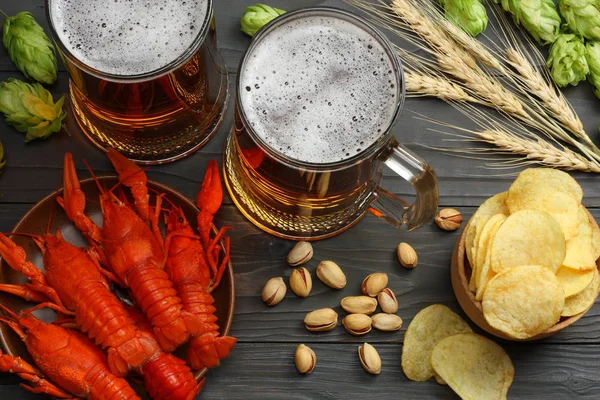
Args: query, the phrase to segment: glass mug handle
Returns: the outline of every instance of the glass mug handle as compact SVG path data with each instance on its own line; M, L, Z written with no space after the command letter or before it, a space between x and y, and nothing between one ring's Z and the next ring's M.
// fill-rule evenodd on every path
M406 225L409 232L424 225L433 219L437 211L438 201L438 193L437 178L435 173L428 163L398 142L394 141L390 152L384 159L384 164L411 184L416 189L416 200L414 204L409 203L380 187L375 192L376 199L371 203L369 211L374 215L383 219L395 227Z

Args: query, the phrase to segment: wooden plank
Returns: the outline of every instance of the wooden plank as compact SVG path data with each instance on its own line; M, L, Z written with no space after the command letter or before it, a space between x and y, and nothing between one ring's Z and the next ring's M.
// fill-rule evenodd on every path
M313 290L309 298L303 299L296 297L289 289L285 300L275 307L267 307L261 302L260 295L264 283L271 277L282 276L287 280L292 270L286 263L286 257L294 243L267 235L246 221L233 206L225 206L216 217L217 224L231 226L232 258L235 273L237 301L232 333L242 342L294 342L307 340L329 342L357 342L340 325L333 331L323 334L311 334L305 330L302 322L305 314L317 308L332 307L339 313L340 322L345 314L339 305L343 297L360 294L360 284L368 274L378 271L386 272L389 277L389 287L396 293L400 305L398 313L405 322L401 331L393 333L370 332L367 338L370 342L402 342L405 330L416 313L430 304L443 303L460 313L460 307L455 299L450 282L450 264L452 248L460 233L450 233L442 231L433 224L411 233L393 228L369 214L354 228L336 237L314 243L314 258L306 265L313 277ZM596 306L582 319L567 329L543 341L554 343L600 343L600 334L597 327L600 322L600 306ZM344 290L332 290L321 283L316 277L314 272L320 260L334 260L344 271L349 281ZM406 270L399 265L394 248L402 241L410 243L419 254L419 266L413 270ZM10 231L18 220L29 208L26 204L0 206L0 231ZM466 220L473 214L474 208L459 208ZM592 209L593 216L600 219L600 209Z
M304 399L337 399L341 398L358 399L362 398L451 399L458 398L449 387L439 385L433 380L426 382L412 382L405 377L400 366L401 344L375 345L382 359L382 373L376 377L363 371L357 357L357 347L361 342L350 344L333 344L313 343L309 344L317 356L317 364L312 374L305 376L298 375L293 363L293 356L296 344L238 344L228 359L224 360L219 368L209 371L206 383L199 399L246 399L250 398L299 400ZM600 378L597 372L600 364L596 355L600 350L600 346L535 344L525 346L512 344L503 346L514 362L516 375L508 394L509 399L596 399L600 388ZM29 395L23 390L15 386L0 386L0 398L29 399Z

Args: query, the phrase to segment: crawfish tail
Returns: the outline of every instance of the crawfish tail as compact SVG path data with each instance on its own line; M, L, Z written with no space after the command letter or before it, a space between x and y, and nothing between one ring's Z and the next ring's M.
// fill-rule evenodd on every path
M60 236L45 235L44 262L48 282L54 287L66 306L75 311L75 323L78 328L85 333L99 345L106 349L108 354L108 364L115 375L124 376L131 369L139 366L159 349L158 343L152 336L137 330L134 323L127 314L122 304L110 290L106 279L99 271L95 261L89 254L67 242ZM72 277L77 277L75 283Z
M198 336L195 336L190 340L186 358L191 367L196 371L205 367L210 368L216 367L219 363L219 360L223 359L229 356L231 350L237 342L236 338L229 336L219 336L218 331L211 331Z
M103 365L97 365L88 375L88 379L92 382L88 398L91 400L95 399L102 400L139 400L138 396L125 380L112 375L108 369Z
M167 353L160 352L143 366L144 382L146 389L155 400L170 399L193 399L199 392L205 380L197 383L189 367L181 360ZM152 328L150 324L142 313L137 309L130 306L125 306L130 317L134 320L137 327L141 330L149 332Z
M183 310L183 306L166 272L149 263L145 263L130 270L128 278L130 289L134 300L141 308L153 327L154 334L161 347L167 352L171 352L179 345L188 340L190 334L196 334L200 328L200 322L199 318Z
M160 348L153 336L146 332L139 331L124 309L122 304L113 293L108 290L104 284L96 281L91 281L81 286L79 301L76 304L76 325L99 345L107 350L109 367L116 375L123 376L132 368L138 367L145 361L154 355Z
M156 400L191 400L195 398L200 391L204 383L204 378L199 382L196 381L190 369L183 360L176 357L171 354L162 352L143 365L144 380L144 384L151 397Z

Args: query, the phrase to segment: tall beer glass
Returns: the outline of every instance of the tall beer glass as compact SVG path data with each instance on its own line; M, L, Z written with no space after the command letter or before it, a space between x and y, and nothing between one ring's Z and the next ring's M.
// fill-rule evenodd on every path
M176 160L196 150L206 143L219 127L225 111L228 98L228 77L223 58L217 49L212 0L163 0L157 1L135 0L46 0L47 14L53 35L70 76L70 98L76 120L89 139L101 148L114 147L130 158L142 163L155 164Z
M226 143L224 158L226 185L235 203L245 216L263 230L284 238L312 240L332 236L352 226L369 210L396 226L407 225L409 230L417 228L431 220L436 212L438 195L436 175L428 164L400 144L394 136L393 127L404 101L404 82L400 63L389 41L367 22L348 12L327 8L314 8L289 13L277 18L256 35L241 63L237 91L235 125ZM412 206L380 187L384 164L415 186L417 196Z

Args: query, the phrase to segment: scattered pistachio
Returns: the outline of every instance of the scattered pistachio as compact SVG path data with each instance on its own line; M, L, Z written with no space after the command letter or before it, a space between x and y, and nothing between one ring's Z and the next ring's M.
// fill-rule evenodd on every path
M335 262L331 261L321 261L318 266L316 270L317 277L326 285L332 288L337 289L341 289L346 286L347 280L345 275L341 269Z
M400 317L394 314L379 313L371 316L372 322L372 326L377 329L383 331L394 331L399 330L402 326L403 321Z
M457 210L449 208L445 209L442 209L439 213L435 218L436 225L442 229L448 231L454 231L460 228L463 220L461 213Z
M418 258L417 254L413 248L408 244L403 242L398 245L397 250L397 254L399 261L403 267L410 269L415 268L418 263Z
M313 370L316 364L317 359L315 354L313 350L309 347L303 344L299 344L296 349L294 359L297 370L302 374L310 374Z
M351 314L362 314L369 315L375 312L377 305L377 299L367 296L349 296L342 299L341 304L342 308L347 312Z
M377 299L381 308L384 313L393 314L398 311L398 303L395 295L391 289L385 288L378 294Z
M334 329L337 324L338 319L338 315L333 309L329 308L325 308L321 309L315 310L307 314L304 319L304 323L307 330L317 332L329 331Z
M380 374L382 365L380 357L378 353L375 348L371 345L365 342L363 346L359 346L358 353L359 359L363 368L368 372L375 375Z
M313 254L313 250L312 245L308 242L304 241L300 241L294 246L288 255L287 261L290 266L298 266L306 263L312 258Z
M371 331L371 327L372 323L371 319L368 315L362 314L349 314L341 321L347 331L354 336L358 336L363 335Z
M291 274L289 280L290 287L294 293L298 296L303 297L308 297L311 291L312 287L312 279L310 273L305 267L301 267L294 270Z
M276 277L268 280L263 289L262 294L262 301L266 303L269 306L273 306L281 302L285 296L287 289L284 280L280 277Z
M363 281L361 287L362 293L371 297L375 297L387 286L388 282L388 276L384 273L374 273L367 276Z

